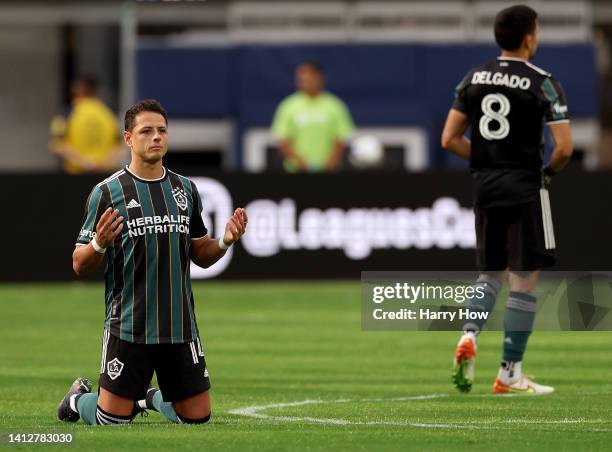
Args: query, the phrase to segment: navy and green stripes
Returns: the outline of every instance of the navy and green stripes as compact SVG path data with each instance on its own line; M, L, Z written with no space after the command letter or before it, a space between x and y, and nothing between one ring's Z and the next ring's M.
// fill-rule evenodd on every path
M546 121L548 122L559 121L568 119L567 108L566 102L563 91L555 80L547 76L543 81L541 85L541 91L547 101L548 105L546 112Z
M186 303L186 298L183 284L176 284L171 286L170 295L170 306L169 311L170 319L171 335L183 335L183 308ZM179 282L182 278L182 271L180 251L181 247L181 241L171 240L169 236L168 244L169 266L170 278ZM179 216L178 208L175 203L167 202L164 206L170 215ZM160 186L163 191L164 195L162 199L166 200L172 197L172 187L167 184L161 184Z
M201 201L194 185L186 177L164 170L164 178L153 181L140 179L126 169L119 172L94 187L88 200L83 227L77 243L86 244L91 240L91 234L105 209L109 207L119 210L119 214L124 217L124 227L121 235L108 250L105 277L106 326L112 334L125 341L150 344L188 342L197 337L197 330L189 272L191 239L200 237L207 232L201 220Z

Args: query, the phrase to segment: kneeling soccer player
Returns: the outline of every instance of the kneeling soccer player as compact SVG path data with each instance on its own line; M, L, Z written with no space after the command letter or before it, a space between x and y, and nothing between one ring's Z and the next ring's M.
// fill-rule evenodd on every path
M244 234L247 222L246 212L239 207L228 220L223 237L217 241L210 238L201 217L202 201L194 183L164 167L162 160L168 149L167 113L158 101L150 99L137 103L126 112L124 138L131 151L131 164L93 187L87 202L84 220L73 255L73 269L80 275L98 268L106 255L105 288L106 317L104 327L99 386L99 394L91 393L92 383L83 377L77 378L58 407L59 420L75 422L81 418L89 425L128 424L137 413L147 409L157 410L173 423L202 424L210 419L211 411L209 378L196 322L189 269L190 261L206 268L218 261L229 247ZM161 391L148 387L155 371Z
M470 310L490 312L509 271L510 294L505 308L503 356L493 391L499 393L553 393L552 387L537 384L522 373L522 361L536 313L536 298L533 294L541 268L553 265L555 244L548 191L551 177L566 165L572 154L572 143L565 97L561 87L549 73L529 63L536 51L538 31L537 13L528 6L519 5L502 10L495 19L495 38L502 50L500 57L469 72L457 88L455 102L449 113L442 137L442 146L469 161L475 184L475 205L478 267L482 273L476 284L482 285L486 296L480 300L470 299ZM474 376L474 361L476 353L476 338L485 323L481 320L467 323L455 352L453 381L460 391L470 392ZM543 122L548 123L555 145L548 167L543 169ZM471 126L471 142L463 135Z

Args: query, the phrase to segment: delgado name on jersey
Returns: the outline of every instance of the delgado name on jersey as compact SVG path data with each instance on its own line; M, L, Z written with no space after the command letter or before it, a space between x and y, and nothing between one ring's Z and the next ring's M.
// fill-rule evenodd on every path
M517 75L499 72L479 71L473 74L471 82L473 84L498 85L505 86L511 88L519 88L523 90L528 90L531 85L531 80L527 77L521 77Z

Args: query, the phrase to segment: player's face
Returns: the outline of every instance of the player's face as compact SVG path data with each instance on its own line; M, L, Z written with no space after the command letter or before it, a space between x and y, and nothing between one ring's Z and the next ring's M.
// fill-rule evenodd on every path
M308 65L302 65L297 68L296 73L296 83L298 90L305 92L310 95L315 95L320 92L323 86L323 79L322 75L317 71Z
M154 112L140 112L135 119L135 125L131 132L125 132L124 137L126 142L130 148L134 157L138 158L144 162L153 164L159 162L167 152L168 144L168 134L166 121L161 114Z

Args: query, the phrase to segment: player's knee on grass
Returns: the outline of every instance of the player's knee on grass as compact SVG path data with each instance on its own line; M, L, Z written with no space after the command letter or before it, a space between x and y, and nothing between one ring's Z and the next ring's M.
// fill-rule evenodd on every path
M209 391L204 391L204 392L197 394L180 401L173 402L172 405L177 417L192 420L202 420L210 417L212 410ZM207 421L201 421L200 424ZM192 422L184 422L188 424Z
M177 417L182 424L204 424L208 423L211 417L212 413L210 413L206 416L198 419L193 419L182 416L177 413Z
M210 420L212 413L210 406L204 407L197 407L200 409L193 410L193 406L191 410L177 410L175 405L175 412L179 423L190 424L202 424L206 423Z

